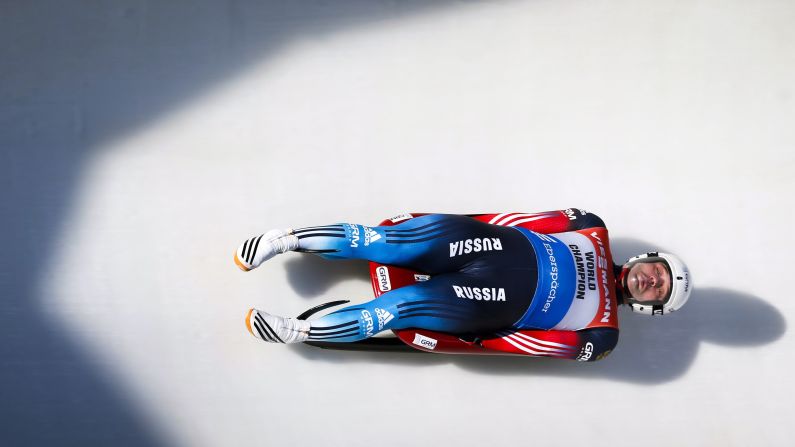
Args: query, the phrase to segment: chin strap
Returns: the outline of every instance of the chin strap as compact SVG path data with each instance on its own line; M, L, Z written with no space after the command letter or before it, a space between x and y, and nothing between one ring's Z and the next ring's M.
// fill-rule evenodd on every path
M627 274L630 269L624 265L620 267L621 269L620 273L616 277L616 289L621 300L625 304L629 304L628 298L630 297L629 291L626 287L625 280Z

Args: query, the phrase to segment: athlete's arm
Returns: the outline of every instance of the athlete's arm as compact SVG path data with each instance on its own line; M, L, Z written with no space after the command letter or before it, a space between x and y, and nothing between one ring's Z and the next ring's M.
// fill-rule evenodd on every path
M605 228L603 220L597 215L578 208L567 208L569 209L532 213L473 214L468 216L491 224L503 226L519 226L540 233L548 234L579 230L596 227Z
M616 346L618 339L618 329L606 327L597 327L577 331L541 330L526 330L505 335L501 337L481 341L484 347L526 355L563 358L581 361L595 361L606 357Z

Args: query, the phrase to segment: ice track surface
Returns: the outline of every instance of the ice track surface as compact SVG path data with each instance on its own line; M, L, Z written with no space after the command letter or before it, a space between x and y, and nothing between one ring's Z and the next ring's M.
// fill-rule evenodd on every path
M117 2L112 3L10 2L0 8L0 122L3 254L0 269L3 304L0 314L0 437L5 445L222 446L226 445L439 446L527 445L662 446L791 445L793 338L787 322L795 307L789 287L792 278L795 60L793 56L795 5L791 2L520 1L341 1ZM243 320L249 306L288 316L330 299L368 299L371 293L364 263L331 263L306 255L286 254L251 273L241 273L232 262L233 249L246 238L270 229L348 221L371 224L403 211L471 212L542 211L573 206L595 211L607 222L618 258L657 248L679 254L692 268L696 290L683 312L658 320L620 312L622 335L615 353L595 364L538 359L347 353L262 343L247 334Z

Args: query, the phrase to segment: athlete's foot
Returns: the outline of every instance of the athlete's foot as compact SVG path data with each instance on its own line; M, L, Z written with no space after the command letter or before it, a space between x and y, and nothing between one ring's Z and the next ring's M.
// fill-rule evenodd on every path
M268 342L279 343L296 343L305 341L308 337L310 329L310 321L281 317L251 308L246 317L246 325L249 332L257 338Z
M298 247L298 238L292 232L292 230L272 230L260 236L253 237L241 244L236 251L234 257L235 264L243 271L248 271L257 267L267 260L278 254L294 250Z

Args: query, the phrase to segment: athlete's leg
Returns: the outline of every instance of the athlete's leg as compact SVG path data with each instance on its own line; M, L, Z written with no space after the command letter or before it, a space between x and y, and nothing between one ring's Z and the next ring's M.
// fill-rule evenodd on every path
M434 246L438 247L434 254L438 257L446 250L442 238L454 232L464 237L468 226L483 224L473 219L462 216L428 215L412 219L393 227L370 227L356 224L344 223L302 228L294 230L272 230L262 235L252 237L239 246L234 256L235 264L244 271L249 271L277 254L295 250L300 252L313 253L329 259L363 259L396 265L412 265L421 269L424 265L415 261L423 256ZM454 266L446 270L455 270ZM492 242L488 241L491 249Z
M410 265L425 253L439 247L443 247L449 236L466 233L473 219L460 216L434 214L415 218L392 227L370 227L357 224L343 223L319 227L302 228L294 231L299 240L298 251L315 253L328 259L365 259L376 262L394 265Z
M506 251L508 245L525 251L529 245L515 229L490 225L465 216L433 214L415 218L392 227L370 227L347 223L298 229L293 232L298 238L298 251L315 253L326 258L335 259L365 259L379 263L409 267L432 274L458 271L485 253Z
M532 247L524 236L513 228L491 225L466 216L433 214L415 218L390 227L370 227L356 224L344 223L290 230L273 230L264 235L252 238L240 245L235 256L235 262L242 270L250 270L277 254L292 250L317 254L328 259L365 259L379 263L409 267L426 273L435 274L468 270L473 264L494 256L513 261L526 257L528 252L532 252Z
M529 303L531 292L527 292L524 284L506 281L499 278L483 277L460 273L440 275L426 282L404 287L388 292L369 302L344 308L310 322L309 341L350 342L367 338L383 330L391 329L418 328L456 334L486 333L508 327L521 316Z

